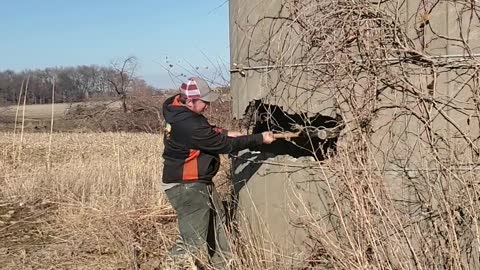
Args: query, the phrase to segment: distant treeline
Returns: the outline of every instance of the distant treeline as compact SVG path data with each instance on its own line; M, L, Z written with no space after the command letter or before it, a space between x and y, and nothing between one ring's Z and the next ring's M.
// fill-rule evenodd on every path
M0 71L0 105L16 104L20 101L23 105L24 98L26 97L26 104L47 104L52 102L52 91L53 81L55 81L55 92L54 99L55 103L72 102L78 102L90 100L94 98L113 97L113 96L123 98L133 93L142 94L151 94L156 90L144 81L133 76L132 70L127 70L124 65L119 68L117 66L107 67L92 65L90 66L63 67L49 68L41 70L32 70L16 72L10 70Z

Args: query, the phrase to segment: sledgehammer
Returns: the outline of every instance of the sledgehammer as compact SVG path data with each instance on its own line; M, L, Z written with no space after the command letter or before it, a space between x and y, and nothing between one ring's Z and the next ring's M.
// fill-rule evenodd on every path
M300 130L296 132L287 132L277 133L273 134L275 139L284 139L288 140L294 138L305 137L309 138L316 137L322 140L338 137L340 133L341 128L339 126L332 128L320 128L308 126L306 127L296 128Z

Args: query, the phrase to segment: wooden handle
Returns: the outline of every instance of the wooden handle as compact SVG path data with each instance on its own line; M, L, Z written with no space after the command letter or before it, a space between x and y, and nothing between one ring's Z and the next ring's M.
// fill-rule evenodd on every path
M300 135L299 131L298 133L289 132L286 132L282 133L277 133L273 134L274 138L277 139L285 139L296 138L300 136Z

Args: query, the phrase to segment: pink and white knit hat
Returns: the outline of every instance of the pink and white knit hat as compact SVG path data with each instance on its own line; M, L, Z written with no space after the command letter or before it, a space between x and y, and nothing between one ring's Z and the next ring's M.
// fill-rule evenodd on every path
M207 82L201 78L197 77L192 77L187 80L187 82L183 83L180 88L182 94L188 98L195 99L200 99L207 102L212 102L218 99L219 95L211 90Z

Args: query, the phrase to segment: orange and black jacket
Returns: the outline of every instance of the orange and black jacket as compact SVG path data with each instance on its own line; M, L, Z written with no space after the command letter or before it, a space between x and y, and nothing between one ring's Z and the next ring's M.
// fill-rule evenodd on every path
M213 178L218 171L220 164L219 154L225 154L260 145L263 141L262 134L247 135L233 138L227 137L227 131L216 128L208 123L207 119L203 115L193 112L182 105L179 101L179 95L168 98L163 105L163 113L165 120L170 126L170 131L165 131L165 137L164 141L165 147L163 155L164 161L163 176L162 181L165 183L182 183L196 181L207 183L211 183Z

